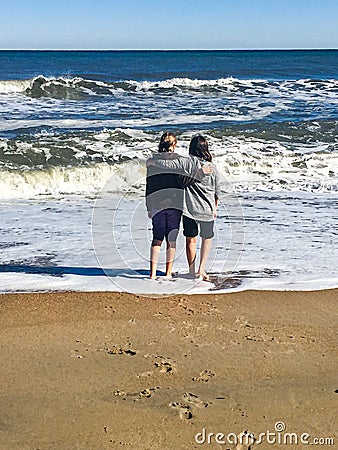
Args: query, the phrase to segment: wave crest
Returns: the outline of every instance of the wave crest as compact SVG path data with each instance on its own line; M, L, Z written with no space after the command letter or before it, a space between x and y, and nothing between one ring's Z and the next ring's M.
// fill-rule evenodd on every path
M94 96L99 95L111 95L112 91L111 86L107 83L90 80L86 80L80 77L71 78L61 77L56 78L54 77L49 78L42 75L26 80L6 80L0 81L0 94L22 93L34 98L47 97L76 100L84 99L90 95Z
M69 195L96 195L103 187L106 182L111 178L110 185L111 192L121 193L126 190L130 191L138 189L145 179L145 166L137 163L131 163L121 166L111 166L104 164L99 164L87 167L53 167L46 170L16 171L4 171L0 170L0 198L31 198L44 195L52 196ZM134 180L131 187L130 180Z
M108 82L91 80L78 77L71 78L65 77L46 77L41 75L27 80L0 80L0 94L22 93L35 98L47 97L77 100L81 100L89 96L107 96L114 95L120 92L161 92L194 91L204 93L222 92L229 94L248 91L254 93L273 92L277 90L285 94L289 92L318 93L336 93L338 86L338 80L315 80L309 79L274 81L270 81L262 79L239 79L230 77L211 80L205 79L174 78L157 81L137 81L133 80Z

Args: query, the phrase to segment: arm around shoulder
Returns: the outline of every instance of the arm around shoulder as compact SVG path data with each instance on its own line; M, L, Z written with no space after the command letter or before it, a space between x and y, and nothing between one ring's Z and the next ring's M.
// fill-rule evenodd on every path
M178 174L191 176L194 177L197 171L201 170L201 166L197 158L186 157L182 156L179 156L175 159L153 159L151 164L156 167L166 169L173 172Z

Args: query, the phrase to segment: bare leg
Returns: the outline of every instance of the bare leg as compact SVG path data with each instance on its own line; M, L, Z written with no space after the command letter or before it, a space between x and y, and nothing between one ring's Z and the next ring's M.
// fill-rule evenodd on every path
M159 255L162 242L163 241L153 240L152 242L150 256L150 276L151 280L156 278L156 273Z
M176 242L167 242L166 253L166 276L171 278L172 274L173 263L174 259L176 250Z
M196 253L196 249L197 237L186 237L186 255L188 263L189 269L189 273L191 276L195 276L195 269Z
M200 275L205 278L207 275L205 270L205 266L211 249L212 242L212 238L208 239L202 238L202 241L200 253L200 261L198 273Z

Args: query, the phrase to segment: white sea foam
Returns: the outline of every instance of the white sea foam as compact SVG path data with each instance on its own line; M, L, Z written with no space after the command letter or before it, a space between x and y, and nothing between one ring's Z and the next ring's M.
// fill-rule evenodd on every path
M44 133L26 141L17 141L13 148L13 142L5 139L0 140L0 151L3 152L0 185L0 198L27 198L42 195L78 194L85 195L97 193L111 175L116 174L115 192L123 192L127 183L133 180L140 186L145 186L145 161L157 148L158 135L150 135L141 130L117 130L104 130L97 133L77 133L66 136ZM224 136L220 138L207 135L215 163L223 178L224 191L239 192L260 190L273 191L285 190L324 191L338 191L338 154L330 150L330 144L314 144L290 149L280 142L250 138L228 137ZM177 152L187 157L190 133L183 133L179 141ZM17 168L19 160L21 165Z
M117 119L103 119L99 120L93 119L38 119L40 120L32 119L16 120L10 119L5 122L0 123L0 131L8 131L20 129L29 129L37 127L46 127L74 129L111 128L157 127L161 126L165 128L172 126L183 125L210 124L216 122L229 120L243 120L243 116L237 117L232 115L220 114L207 115L203 114L193 115L195 114L182 114L178 116L173 113L169 113L158 118L151 118ZM269 112L261 111L258 116L262 118L269 114ZM249 120L253 117L249 115L245 117Z
M305 134L305 123L310 116L314 122L316 118L322 122L324 117L333 121L337 100L337 80L323 80L316 82L305 80L270 82L266 80L242 80L231 78L212 80L194 80L186 78L179 78L150 82L127 81L107 83L79 78L48 78L40 76L30 80L0 81L0 90L8 94L0 96L0 114L7 118L0 123L0 131L4 133L33 132L34 129L49 128L62 130L116 128L161 128L176 127L188 129L195 128L199 123L203 131L210 128L248 124L253 121L261 133L269 132L269 121L271 117L279 127L277 131L281 137L288 138L288 127L294 118L304 117L304 121L299 125ZM318 133L334 133L325 129L325 123L322 129L318 129ZM292 128L294 135L298 136L294 123ZM316 134L315 129L306 131Z
M79 77L47 77L40 75L34 78L23 80L0 80L0 94L22 93L27 92L39 94L51 96L55 94L57 98L62 94L61 88L65 88L64 92L66 99L70 93L69 89L80 91L89 95L113 95L129 91L134 92L142 91L147 92L161 90L177 90L186 89L198 92L200 91L205 93L205 89L219 90L230 95L243 91L252 95L268 95L278 98L291 93L300 99L308 98L312 95L329 98L336 103L337 97L338 80L333 79L323 80L313 80L307 79L276 81L271 81L264 79L240 79L231 77L216 79L204 79L174 78L157 81L142 81L128 80L117 82L106 82L86 79Z
M260 193L239 195L236 210L240 207L242 214L230 215L226 197L222 198L219 215L216 221L216 234L207 269L213 273L227 272L221 276L231 281L239 280L240 284L217 291L209 291L214 285L203 282L191 282L185 276L187 272L183 236L179 236L175 269L180 272L177 281L148 281L149 253L151 226L146 214L144 199L130 192L123 197L111 196L106 208L93 200L75 197L56 200L44 198L33 201L2 201L0 205L1 220L0 292L52 290L113 291L127 291L141 294L178 293L186 294L223 292L249 289L308 290L338 287L338 276L336 266L338 251L336 236L336 220L337 196L330 194L292 193ZM229 247L238 248L237 257L229 260ZM164 249L160 257L159 271L164 269ZM114 227L99 227L112 220ZM98 215L103 221L95 222ZM91 238L95 233L94 246Z
M30 88L32 84L34 79L30 79L26 80L1 80L0 83L0 94L22 93L26 91L26 89Z
M0 80L0 93L6 94L7 93L24 92L28 89L32 89L37 83L43 91L52 86L58 86L71 87L85 89L91 94L95 94L94 90L89 89L89 86L102 88L107 87L112 94L115 90L121 92L129 87L133 87L137 90L170 89L177 87L182 88L190 88L194 89L204 87L219 87L234 90L241 86L252 87L256 87L257 83L264 84L269 83L264 79L246 80L242 80L231 77L212 80L181 78L173 78L160 81L138 81L130 80L122 82L108 83L92 80L87 80L80 77L73 78L59 77L47 77L40 75L34 78L23 80ZM304 83L305 80L301 80L300 84Z
M115 182L112 186L113 192L124 192L125 189L129 189L131 180L134 181L135 191L145 179L145 164L130 163L123 165L118 165L114 166L105 164L99 164L88 167L56 167L45 170L17 171L0 171L0 197L5 199L14 198L21 199L47 195L57 197L61 195L70 195L74 194L89 195L95 195L103 187L105 183L110 177L114 176Z
M302 146L299 152L291 151L279 142L267 142L251 139L226 138L222 141L211 138L209 139L214 145L215 162L229 185L237 186L238 191L245 190L245 185L251 190L259 189L274 190L286 189L291 190L338 190L338 154L328 150L329 144L314 146Z
M103 88L107 86L107 84L103 82L90 80L85 80L80 77L71 78L73 77L47 77L40 75L29 79L19 80L0 80L0 94L23 93L38 88L48 93L48 89L52 87L60 87L81 89L91 95L96 95L96 92L90 89L90 86Z
M324 84L327 91L338 89L338 80L333 79L316 81L307 79L280 81L281 82L274 81L272 82L265 79L240 79L233 77L226 77L228 78L212 79L201 79L179 78L173 78L160 81L136 81L130 80L125 83L135 86L138 90L163 89L171 89L175 87L186 87L194 89L204 87L220 87L235 90L241 87L257 90L267 89L277 93L281 90L288 91L290 88L307 89L308 92L313 91L322 90Z

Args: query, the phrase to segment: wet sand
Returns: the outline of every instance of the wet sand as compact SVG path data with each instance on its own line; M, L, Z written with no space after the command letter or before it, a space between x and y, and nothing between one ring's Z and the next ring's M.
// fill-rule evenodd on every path
M0 450L97 450L118 448L139 449L180 449L213 448L236 449L236 444L227 440L228 435L234 436L246 430L258 435L267 431L276 432L275 423L283 422L288 433L310 433L309 444L316 438L335 438L337 402L337 320L338 290L304 292L247 291L239 293L149 298L121 293L53 293L0 295L0 369L1 397L0 420ZM262 444L252 446L263 449L307 448L303 445L270 444L264 439ZM335 448L329 444L320 448Z

